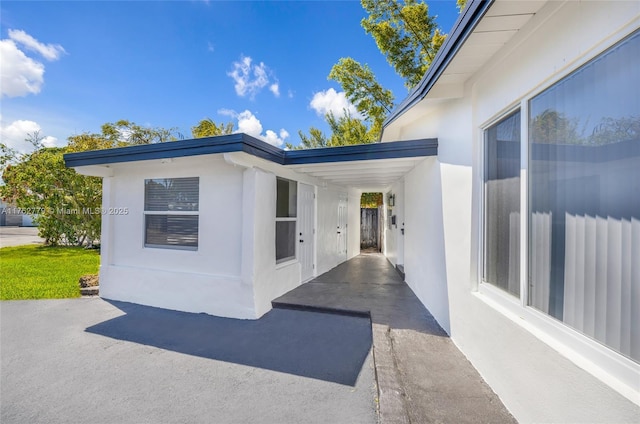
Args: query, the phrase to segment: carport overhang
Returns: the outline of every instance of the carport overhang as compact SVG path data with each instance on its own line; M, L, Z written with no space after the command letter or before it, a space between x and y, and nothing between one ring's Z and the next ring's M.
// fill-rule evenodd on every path
M225 161L234 165L249 167L255 166L274 171L278 169L292 171L307 176L309 181L320 185L333 184L347 188L354 188L363 191L385 191L394 183L399 180L427 157L437 156L438 139L426 139L311 149L301 150L282 150L253 137L240 133L221 136L171 142L65 154L64 159L67 167L72 167L82 174L87 175L106 177L114 175L114 170L130 162L149 161L165 162L193 156L222 154Z

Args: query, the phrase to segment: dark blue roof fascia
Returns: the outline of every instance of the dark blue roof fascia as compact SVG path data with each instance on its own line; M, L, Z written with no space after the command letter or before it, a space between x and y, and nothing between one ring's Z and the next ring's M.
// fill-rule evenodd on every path
M243 133L229 135L145 145L130 146L126 147L64 154L64 159L67 167L75 167L91 165L101 165L137 161L183 157L210 154L236 152L243 152L283 165L338 162L412 157L437 156L438 139L428 139L336 147L302 150L285 151Z
M411 92L391 113L386 119L383 124L383 128L387 126L414 105L424 98L444 71L491 5L493 4L494 0L471 0L467 4L456 21L451 32L441 47L422 80Z
M67 167L73 167L91 165L98 165L114 163L182 157L209 154L235 152L242 151L273 162L284 164L284 151L255 138L242 133L220 136L143 145L130 146L117 148L65 154L64 159Z
M285 165L309 164L366 160L414 157L436 156L438 143L437 139L422 139L420 140L400 141L396 142L367 144L325 148L298 150L289 151L285 152Z

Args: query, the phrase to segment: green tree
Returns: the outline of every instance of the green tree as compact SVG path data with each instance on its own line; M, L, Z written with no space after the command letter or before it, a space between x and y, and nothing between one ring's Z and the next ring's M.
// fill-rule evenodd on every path
M200 121L197 125L192 127L191 130L193 138L199 138L215 136L229 134L233 133L234 128L234 124L231 122L224 124L222 123L218 124L209 118L207 118Z
M373 37L380 51L399 76L403 78L408 89L413 88L420 82L446 38L437 25L434 17L429 15L428 6L424 1L410 0L361 0L362 7L369 15L360 22L365 31ZM394 96L392 92L381 85L367 64L362 64L349 56L339 60L330 71L329 78L339 83L350 101L364 117L369 126L366 137L360 143L378 139L382 129L382 124L394 106ZM322 134L315 127L309 137L299 132L302 141L301 148L323 145L328 142L327 137L315 137ZM457 0L457 6L461 11L464 6L465 0Z
M166 129L159 127L144 127L127 120L120 120L114 123L106 123L101 126L101 134L94 134L98 137L113 143L113 147L128 145L132 145L153 144L162 142L173 141L184 138L181 134L177 133L175 128Z
M2 197L24 210L36 213L35 221L39 228L39 234L49 245L72 244L86 244L90 246L99 237L100 227L100 213L94 213L101 203L101 182L99 178L79 175L74 170L65 167L63 156L68 148L49 148L43 147L29 154L24 155L18 163L8 165L3 172L2 178L5 184L0 189Z
M35 221L39 228L39 235L44 238L49 245L73 244L90 246L99 238L101 219L101 206L102 182L100 178L84 176L66 167L63 158L64 153L111 148L131 145L156 143L176 140L178 136L173 129L143 127L129 121L121 120L114 123L107 123L102 126L101 133L85 133L69 137L67 147L47 148L42 145L39 133L31 134L25 139L34 145L35 151L21 155L2 144L0 151L3 164L2 177L4 185L0 186L0 196L22 209L36 213Z
M427 70L446 37L439 29L434 17L428 14L428 4L414 0L406 0L402 3L398 0L362 0L361 4L369 16L360 22L366 32L374 38L381 53L386 56L387 61L404 80L407 88L412 88L418 84Z
M301 144L295 147L287 142L287 148L296 150L300 149L330 147L345 145L365 144L375 142L377 135L372 132L361 120L352 116L346 109L341 117L337 117L331 112L324 116L332 132L330 137L325 136L323 132L315 127L311 127L309 136L300 131L298 132L301 139Z
M368 192L366 193L362 193L360 207L363 208L375 208L379 206L383 205L383 194L379 192Z
M348 99L353 103L356 108L369 122L371 126L372 133L376 138L381 131L384 120L394 107L394 97L391 91L382 87L378 82L368 65L363 65L351 58L341 58L332 68L329 75L329 79L333 79L340 84Z
M301 142L298 146L294 146L287 142L287 148L291 150L292 149L303 149L316 148L329 147L329 140L321 130L312 126L309 131L309 135L306 135L302 130L298 131Z

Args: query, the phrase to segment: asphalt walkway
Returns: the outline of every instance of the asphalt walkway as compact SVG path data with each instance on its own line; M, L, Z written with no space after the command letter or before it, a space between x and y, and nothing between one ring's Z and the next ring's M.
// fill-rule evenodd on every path
M371 317L374 359L378 389L379 415L381 424L405 423L512 423L516 421L466 358L458 349L382 254L361 254L275 300L273 304L275 308L313 310Z
M1 424L24 423L238 423L292 424L303 423L370 424L376 421L374 372L371 355L371 327L368 319L328 314L273 309L259 320L239 320L173 311L120 302L108 302L96 297L58 300L0 301L0 420Z

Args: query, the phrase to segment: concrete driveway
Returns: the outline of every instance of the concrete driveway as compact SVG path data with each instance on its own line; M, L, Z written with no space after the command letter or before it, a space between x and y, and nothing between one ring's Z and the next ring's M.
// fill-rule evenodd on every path
M41 244L45 241L38 236L38 227L4 227L0 226L0 248L5 247L32 244Z
M258 321L244 321L171 311L95 298L78 299L0 302L0 420L3 424L32 422L67 423L370 423L376 423L374 375L371 354L371 327L368 319L288 310L273 310Z

